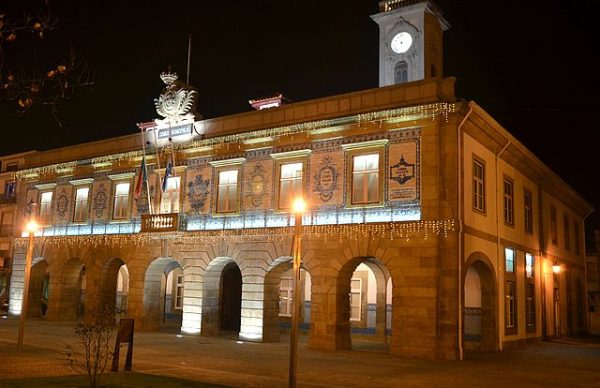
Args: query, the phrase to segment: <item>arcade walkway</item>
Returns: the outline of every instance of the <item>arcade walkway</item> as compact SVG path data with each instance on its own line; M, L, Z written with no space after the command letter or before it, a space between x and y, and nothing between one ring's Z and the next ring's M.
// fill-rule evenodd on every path
M302 341L299 347L299 387L456 387L557 387L600 386L600 338L583 338L541 343L500 353L477 354L464 362L411 360L387 355L363 343L360 351L344 352L331 352L308 350ZM190 336L177 337L175 333L155 332L135 332L133 369L139 372L163 375L239 387L287 387L288 343L282 342L273 344L239 343L234 339ZM18 319L0 319L0 388L4 379L27 377L72 374L64 355L65 344L74 341L73 324L30 320L26 329L24 351L16 352Z

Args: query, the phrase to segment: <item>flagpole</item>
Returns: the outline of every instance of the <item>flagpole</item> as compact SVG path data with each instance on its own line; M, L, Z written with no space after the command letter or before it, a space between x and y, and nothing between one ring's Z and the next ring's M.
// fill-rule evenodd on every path
M146 190L147 198L149 209L149 213L154 214L153 207L151 200L149 183L146 163L142 163L143 165L143 169L146 171L140 171L140 174L143 174L143 178L145 175L145 182L142 179L142 186L146 182ZM146 143L144 134L144 130L141 128L142 138L142 145L143 157L143 161L145 161L145 143Z
M155 141L155 149L156 153L157 165L158 170L162 169L161 168L160 158L158 148L157 125L155 125L153 130ZM161 199L162 197L162 190L161 191ZM158 183L163 183L161 182L160 182L160 178ZM157 210L159 210L158 213L160 213L160 209ZM162 184L161 184L161 188L162 188Z

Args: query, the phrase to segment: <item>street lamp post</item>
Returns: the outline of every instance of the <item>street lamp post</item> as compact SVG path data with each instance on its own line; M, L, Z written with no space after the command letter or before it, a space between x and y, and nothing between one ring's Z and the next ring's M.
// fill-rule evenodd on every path
M29 285L34 244L34 235L38 228L38 224L33 220L27 224L26 229L29 235L29 240L27 254L26 256L24 280L22 298L22 305L20 315L17 348L19 350L21 349L23 342L24 327L28 308L28 297Z
M304 212L306 208L306 202L301 198L297 198L293 204L293 208L295 215L295 224L293 246L293 272L292 293L293 299L292 308L292 321L290 333L290 354L289 377L289 388L296 388L297 355L298 329L300 310L300 294L299 290L300 280L301 252L302 218Z

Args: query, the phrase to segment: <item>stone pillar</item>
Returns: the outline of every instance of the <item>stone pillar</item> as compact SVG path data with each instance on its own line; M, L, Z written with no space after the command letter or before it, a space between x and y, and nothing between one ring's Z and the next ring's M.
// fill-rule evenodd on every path
M349 291L349 284L341 291L337 285L337 279L332 269L328 268L318 268L311 275L312 284L311 315L312 324L309 339L309 347L314 349L335 350L343 350L350 349L350 344L349 301L348 297Z
M202 275L203 269L195 263L188 263L184 269L183 311L181 332L188 334L200 334L202 327L202 306L203 302L202 298L203 290L203 279Z
M21 313L23 292L26 253L17 253L15 252L13 256L12 265L12 270L9 294L9 314L14 315L20 315Z
M139 265L129 264L128 262L129 281L128 304L128 316L135 319L135 329L138 330L143 329L144 311L144 267Z
M239 337L241 340L254 341L259 342L263 341L263 325L264 287L264 273L261 269L254 267L247 267L242 274L242 294L241 323Z

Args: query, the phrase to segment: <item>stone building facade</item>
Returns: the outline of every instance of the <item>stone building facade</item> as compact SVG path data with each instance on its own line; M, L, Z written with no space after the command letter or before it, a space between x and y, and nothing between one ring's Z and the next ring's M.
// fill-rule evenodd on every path
M183 333L210 336L233 330L243 341L277 341L281 331L289 327L291 248L294 221L290 200L301 195L310 207L303 216L302 277L303 306L301 323L311 348L334 350L351 349L353 340L375 340L386 344L391 354L424 358L461 359L465 350L499 350L510 345L586 330L583 221L592 207L474 102L464 102L454 95L454 79L429 76L424 79L223 117L202 120L189 111L182 121L157 121L139 124L141 134L29 154L24 167L16 172L19 224L34 216L43 227L36 235L27 314L53 320L72 320L93 310L99 300L106 300L123 314L135 318L137 329L153 330L174 323ZM17 316L21 312L26 239L15 241L9 312ZM430 12L413 1L383 2L382 12L404 12L397 4ZM552 264L560 265L562 272L553 275ZM41 308L39 300L47 301L47 310ZM389 30L400 35L402 26ZM434 24L430 14L424 26Z

